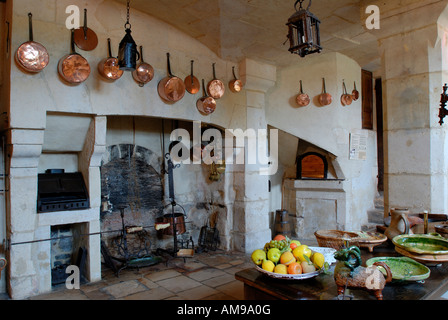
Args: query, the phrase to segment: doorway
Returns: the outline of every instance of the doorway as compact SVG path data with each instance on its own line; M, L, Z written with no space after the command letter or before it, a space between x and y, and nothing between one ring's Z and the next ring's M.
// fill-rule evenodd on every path
M378 169L378 191L383 194L384 190L384 141L383 128L384 130L383 123L383 111L382 88L382 80L382 78L375 79L375 86L376 108L376 113L377 135L377 147Z

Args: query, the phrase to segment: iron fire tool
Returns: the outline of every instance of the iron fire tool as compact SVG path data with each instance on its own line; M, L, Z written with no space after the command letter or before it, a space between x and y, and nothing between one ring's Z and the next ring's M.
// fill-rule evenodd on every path
M137 268L150 266L161 262L161 257L155 256L150 252L150 242L148 233L144 229L143 227L130 227L125 225L124 218L124 211L127 205L118 205L121 214L122 226L121 235L116 238L113 241L118 250L119 257L113 257L103 241L101 241L101 252L106 263L115 273L117 277L122 270L128 268ZM140 241L140 247L138 252L130 252L128 245L128 233L136 233ZM116 261L122 264L116 265L115 261Z
M447 94L448 86L446 83L443 88L443 92L441 96L441 107L439 111L439 117L440 119L439 124L442 126L444 122L444 118L448 115L448 110L446 109L446 105L448 101L448 96Z
M163 252L166 252L175 258L180 256L178 254L179 252L178 243L180 243L183 250L184 248L184 243L186 242L186 247L189 248L190 242L192 247L191 251L194 252L194 243L191 236L188 241L180 241L177 238L177 225L175 217L175 207L178 206L180 207L185 211L181 206L177 204L175 200L174 187L173 170L180 167L180 164L174 165L172 161L169 153L166 153L165 157L167 160L168 168L166 172L164 172L168 174L169 190L169 194L171 209L171 220L173 231L173 250L168 250L159 248L156 252L159 254ZM185 261L185 256L182 256L184 259Z

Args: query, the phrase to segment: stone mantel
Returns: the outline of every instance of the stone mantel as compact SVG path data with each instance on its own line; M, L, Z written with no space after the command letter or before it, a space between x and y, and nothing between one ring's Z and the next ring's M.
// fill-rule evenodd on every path
M314 239L314 232L320 229L331 229L344 230L347 223L347 198L344 180L304 180L286 179L284 183L283 207L288 211L294 232L293 236L305 239Z
M345 180L338 179L316 180L312 179L296 180L290 179L285 181L286 186L289 188L293 188L297 190L307 191L326 192L344 192Z

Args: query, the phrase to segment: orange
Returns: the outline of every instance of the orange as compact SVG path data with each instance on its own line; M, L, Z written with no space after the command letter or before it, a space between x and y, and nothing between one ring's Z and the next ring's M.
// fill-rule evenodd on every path
M292 242L291 244L290 242L290 247L292 250L296 248L297 247L299 246L297 244Z
M296 262L289 264L288 269L288 274L302 274L302 267L300 263Z
M278 235L277 235L272 239L276 241L286 240L286 237L280 234Z
M287 251L282 254L280 258L280 263L283 264L287 266L292 263L295 262L296 262L296 260L291 252Z

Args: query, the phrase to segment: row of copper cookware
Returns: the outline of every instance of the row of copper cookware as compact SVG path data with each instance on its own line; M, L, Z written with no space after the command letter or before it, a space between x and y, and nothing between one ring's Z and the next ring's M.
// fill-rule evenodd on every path
M80 49L86 51L94 50L98 44L98 36L87 25L87 9L84 9L84 24L81 28L71 30L70 52L58 61L58 72L61 78L68 84L78 84L84 82L89 77L91 70L89 63L82 55L76 52L75 45ZM186 91L192 94L198 93L200 89L200 83L194 75L193 65L195 61L191 60L191 74L183 80L171 73L170 53L167 53L168 75L159 82L158 87L159 96L167 103L175 103L183 98ZM29 12L29 40L21 45L16 52L15 58L19 66L27 72L36 73L41 71L49 64L49 54L44 46L33 40L32 16ZM222 98L225 92L225 87L222 81L216 77L215 66L213 62L213 78L206 87L202 79L203 95L197 102L197 107L201 114L207 115L212 113L216 107L216 100ZM118 59L112 56L110 37L108 43L108 56L98 64L98 70L101 76L110 81L115 81L122 77L123 73L118 64ZM140 62L132 73L133 79L142 87L154 78L154 70L152 66L144 61L142 45L139 52L137 52L137 58ZM229 89L235 93L240 92L243 86L242 81L235 76L235 68L233 67L234 80L229 82Z
M81 49L88 51L95 49L98 43L98 39L95 33L87 25L87 11L85 8L84 13L84 26L77 29L71 30L71 51L61 59L58 64L58 71L62 79L70 83L78 83L84 81L90 75L90 67L86 59L75 52L74 43ZM32 13L29 13L29 41L20 45L15 54L15 61L24 71L32 73L37 73L43 70L49 63L49 56L48 52L44 46L38 42L34 41L32 19Z
M343 84L343 93L341 97L341 102L343 106L348 106L354 101L359 100L359 93L356 87L356 81L354 84L354 88L351 94L348 94L344 79ZM326 106L331 104L333 102L333 98L331 94L326 92L326 85L325 78L323 78L323 91L318 97L319 104L322 106ZM308 106L311 101L309 95L303 92L303 87L302 80L300 80L300 91L296 98L296 102L298 106L303 107Z

